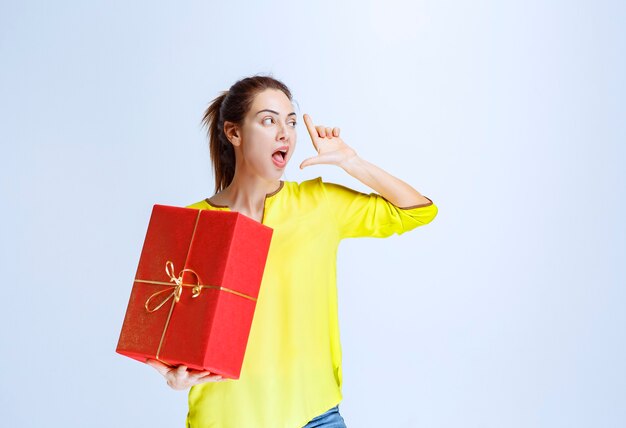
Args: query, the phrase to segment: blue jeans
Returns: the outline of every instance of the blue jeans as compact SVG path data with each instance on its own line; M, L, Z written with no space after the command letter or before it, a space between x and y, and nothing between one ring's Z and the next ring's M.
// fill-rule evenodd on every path
M306 424L303 428L347 428L343 419L339 412L338 404L321 415L314 418Z

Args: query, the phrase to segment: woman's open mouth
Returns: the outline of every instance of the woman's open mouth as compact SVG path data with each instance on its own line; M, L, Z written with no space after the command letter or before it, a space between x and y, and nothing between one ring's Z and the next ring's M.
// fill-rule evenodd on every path
M284 146L273 152L272 156L272 160L275 165L280 168L283 168L286 164L286 158L288 150L288 146Z

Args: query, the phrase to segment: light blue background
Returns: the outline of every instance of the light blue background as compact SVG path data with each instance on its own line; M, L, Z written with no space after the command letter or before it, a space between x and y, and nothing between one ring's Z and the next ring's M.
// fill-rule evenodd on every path
M154 369L114 353L153 203L183 206L214 194L206 138L198 123L208 102L242 76L270 72L293 89L300 122L298 146L283 179L301 181L319 176L367 192L371 190L335 166L312 166L300 171L300 161L315 154L300 115L308 112L317 124L342 127L342 137L364 158L404 180L437 203L440 213L433 223L398 237L342 241L338 260L340 321L344 358L344 399L339 407L349 427L547 427L626 427L626 241L624 192L626 177L625 3L592 1L389 1L251 2L4 1L0 7L0 137L3 163L0 174L2 208L0 270L2 274L0 425L10 427L183 427L187 406L186 392L172 391Z

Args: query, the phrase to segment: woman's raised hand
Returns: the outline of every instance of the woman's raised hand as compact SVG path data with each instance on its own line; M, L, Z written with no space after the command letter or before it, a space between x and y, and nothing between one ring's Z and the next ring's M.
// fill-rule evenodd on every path
M305 159L300 165L300 169L310 165L319 164L331 164L341 166L346 162L357 155L355 151L350 147L339 137L340 131L337 127L333 128L320 125L316 126L313 123L311 118L308 114L304 114L303 119L305 123L313 144L318 154L317 156Z
M182 390L201 383L222 381L228 379L223 379L221 375L214 374L208 371L202 371L189 369L184 365L180 365L176 367L171 367L157 360L152 359L148 359L146 363L153 367L164 376L169 386L176 390Z

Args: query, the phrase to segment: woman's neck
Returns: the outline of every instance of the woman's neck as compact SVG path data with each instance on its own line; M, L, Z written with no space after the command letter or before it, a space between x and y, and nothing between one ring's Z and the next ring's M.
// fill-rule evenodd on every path
M212 198L217 204L226 205L233 211L241 212L251 217L255 218L261 216L264 208L265 197L278 189L280 185L280 180L269 180L261 179L257 176L239 174L235 173L233 180L226 188Z

